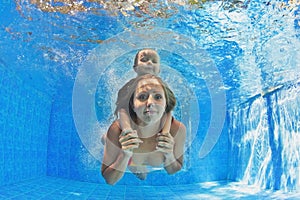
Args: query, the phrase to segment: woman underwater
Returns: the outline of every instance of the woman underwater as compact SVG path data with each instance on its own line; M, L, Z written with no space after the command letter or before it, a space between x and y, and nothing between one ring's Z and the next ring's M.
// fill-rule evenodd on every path
M168 174L174 174L182 168L183 162L184 145L186 136L186 128L182 123L173 118L171 124L170 133L160 133L163 127L166 119L166 114L172 111L176 103L175 95L159 77L148 74L146 75L137 77L129 87L124 92L120 93L123 96L118 98L117 105L125 105L131 118L131 125L134 130L127 133L120 129L119 120L114 121L109 128L107 134L101 171L104 178L108 184L114 184L122 178L127 167L139 178L143 180L147 177L147 166L163 166Z

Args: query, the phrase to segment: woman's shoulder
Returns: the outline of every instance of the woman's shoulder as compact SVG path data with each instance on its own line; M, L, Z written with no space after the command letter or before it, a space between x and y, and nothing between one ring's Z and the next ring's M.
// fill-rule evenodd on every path
M121 133L120 123L119 120L115 120L110 126L107 133L108 137L114 137L118 136L118 138Z
M172 116L172 125L180 127L185 127L185 125L180 121L176 119L174 119L176 118Z
M121 128L120 124L119 119L115 119L117 120L114 120L110 126L110 130L111 129L121 130L120 126Z
M185 125L181 122L177 120L173 117L171 126L171 130L170 131L172 136L176 135L178 133L184 134L186 133L186 129Z

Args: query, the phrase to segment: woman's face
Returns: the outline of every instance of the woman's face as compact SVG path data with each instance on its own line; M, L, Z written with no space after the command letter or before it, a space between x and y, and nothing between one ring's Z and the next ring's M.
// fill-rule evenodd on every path
M136 114L140 122L145 124L149 124L154 123L160 120L162 117L165 111L166 105L166 99L165 94L163 88L159 82L158 80L151 78L147 79L140 80L135 91L133 103L134 105L134 111Z

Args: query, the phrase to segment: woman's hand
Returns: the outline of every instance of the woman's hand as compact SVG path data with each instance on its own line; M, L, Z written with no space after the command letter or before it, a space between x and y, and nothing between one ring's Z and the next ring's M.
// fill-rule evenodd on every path
M157 142L157 146L156 148L157 150L166 154L173 154L174 147L175 141L174 143L174 139L170 133L158 133L157 140L158 144Z
M134 130L129 132L128 132L124 134L124 133L121 134L119 138L119 141L122 147L122 150L126 153L132 155L133 151L133 149L138 148L140 143L144 142L143 141L139 139L136 131Z

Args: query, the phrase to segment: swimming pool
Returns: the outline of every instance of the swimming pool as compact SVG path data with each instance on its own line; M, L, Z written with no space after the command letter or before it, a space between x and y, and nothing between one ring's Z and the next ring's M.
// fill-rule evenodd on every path
M63 1L3 1L1 5L0 90L1 101L0 122L0 198L23 199L158 199L172 198L177 199L257 199L299 199L300 176L299 159L300 103L299 1L272 1L268 2L250 1L172 1L154 1L149 4L145 1L129 1L125 4L115 0L104 4L99 1L81 1L70 3ZM132 59L137 50L145 47L156 48L161 57L162 67L161 77L170 85L179 101L174 116L184 122L187 127L187 136L184 168L178 173L169 177L162 169L153 169L145 181L138 180L128 172L116 186L107 186L99 172L103 150L100 139L111 121L116 93L124 82L134 76L132 69Z

